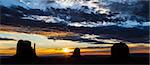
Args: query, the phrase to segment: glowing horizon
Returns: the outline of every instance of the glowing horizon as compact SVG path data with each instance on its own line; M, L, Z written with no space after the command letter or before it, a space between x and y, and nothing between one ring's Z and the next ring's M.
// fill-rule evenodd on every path
M94 44L83 42L78 42L67 40L59 40L47 39L47 37L42 35L34 34L23 33L15 32L8 32L0 31L1 35L0 33L0 38L4 38L13 39L15 40L0 40L0 55L2 56L9 55L7 56L11 55L9 56L15 55L16 51L16 47L18 40L22 39L24 40L28 40L32 42L32 46L33 48L33 43L36 43L36 53L38 56L42 56L59 55L72 55L73 50L77 47L81 49L81 55L110 55L110 47L114 44ZM130 48L130 53L150 53L149 50L150 46L149 44L141 43L134 43L128 42L129 50ZM86 39L90 38L94 40L98 40L93 38L98 37L95 35L84 35L86 36L82 36L82 38L86 38ZM112 43L116 41L116 40L108 39L106 40L100 40L98 41L103 41L108 43ZM119 41L120 41L122 40L117 40Z

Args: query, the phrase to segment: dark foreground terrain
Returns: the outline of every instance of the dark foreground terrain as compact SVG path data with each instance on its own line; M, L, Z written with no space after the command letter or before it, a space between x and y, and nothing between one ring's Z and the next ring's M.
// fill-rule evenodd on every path
M112 59L110 56L106 55L102 55L98 56L97 54L97 56L93 55L88 55L80 57L76 57L75 59L75 57L65 56L55 56L43 57L39 57L35 59L16 59L12 57L1 57L1 63L2 65L5 64L136 64L149 65L149 54L131 54L129 58L125 60L126 59L117 60L119 59Z

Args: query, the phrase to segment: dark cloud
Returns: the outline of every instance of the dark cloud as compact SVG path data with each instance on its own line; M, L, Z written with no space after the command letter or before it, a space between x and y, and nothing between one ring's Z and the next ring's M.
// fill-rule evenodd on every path
M126 1L121 3L119 2L114 2L108 5L108 6L111 10L113 12L119 12L125 15L127 14L129 19L132 19L137 20L137 19L141 21L142 20L143 21L144 20L146 20L144 21L149 20L149 0L131 0L131 2Z
M14 40L16 39L4 38L0 38L0 40Z

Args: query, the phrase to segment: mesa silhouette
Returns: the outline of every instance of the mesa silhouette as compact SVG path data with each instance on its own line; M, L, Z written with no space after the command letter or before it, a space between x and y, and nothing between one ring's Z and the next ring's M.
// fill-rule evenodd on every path
M19 40L17 44L17 46L16 55L14 55L18 58L29 58L29 59L37 57L36 56L35 48L35 44L34 43L34 48L31 47L31 42L26 40Z

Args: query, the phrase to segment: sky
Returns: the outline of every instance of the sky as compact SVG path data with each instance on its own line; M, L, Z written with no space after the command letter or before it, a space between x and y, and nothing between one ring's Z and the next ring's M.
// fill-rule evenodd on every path
M6 38L11 39L13 40L0 40L0 54L1 56L10 55L10 56L15 54L16 50L16 45L18 40L22 39L24 40L28 40L32 42L32 48L34 43L36 44L36 51L38 56L50 56L54 55L59 56L64 55L68 54L66 55L71 55L73 51L73 49L77 47L82 49L81 50L82 55L110 55L110 47L114 44L102 44L104 43L97 44L93 44L90 42L81 42L77 41L63 40L58 40L48 39L46 36L34 34L30 34L14 32L8 32L0 31L0 37L2 38ZM132 43L128 42L128 45L130 49L130 53L149 53L149 46L150 48L149 44L141 43ZM108 39L102 39L104 40L99 39L97 40L109 43L113 43L121 41L122 40L120 40L114 39L116 40ZM95 39L96 35L90 35L86 34L88 35L83 36L83 38L86 38Z
M76 27L80 29L84 28L84 27L89 29L87 30L91 30L92 28L101 27L114 26L123 27L123 29L130 29L134 30L135 29L142 30L142 31L143 32L136 32L138 33L142 33L146 31L143 31L144 30L148 31L143 27L150 26L148 11L146 7L147 5L147 0L0 0L0 5L4 6L11 9L11 6L20 6L26 9L27 10L33 9L38 9L43 12L47 12L47 11L51 14L56 13L53 15L47 15L49 16L43 15L38 15L26 14L22 11L17 10L15 11L20 12L24 15L22 17L18 17L21 19L44 22L45 23L54 23L63 24L61 23L68 24L65 26L72 26L76 28ZM17 22L16 25L9 26L11 25L6 25L4 24L0 25L0 56L10 55L11 56L15 54L16 52L16 45L18 40L22 39L32 41L32 47L35 42L36 46L36 51L38 56L42 56L61 55L71 55L73 49L77 47L81 48L81 54L84 55L110 55L110 48L114 43L125 42L129 46L130 52L131 53L149 53L149 49L150 47L149 43L139 42L138 43L126 41L126 40L114 38L106 38L110 35L97 33L97 35L95 34L86 34L69 31L62 31L58 30L55 28L51 29L48 27L36 27L24 26L25 25L19 26L21 27L17 26ZM75 16L70 14L73 14L69 11L75 11L75 15L79 12L82 12L78 14L85 14L92 15L110 15L113 13L119 13L118 15L110 17L106 17L106 18L111 19L115 19L119 18L126 19L124 22L122 21L118 23L114 22L98 21L72 21L71 18L75 18ZM57 13L54 11L58 9L62 10L64 9L68 10L69 14L59 13L60 11ZM4 15L8 16L13 17L11 14L7 14L7 12L4 12ZM60 17L64 15L65 19ZM5 20L4 20L0 22L5 22ZM84 17L82 18L86 18L86 16ZM67 9L69 8L70 10ZM148 22L147 20L148 17Z
M130 28L140 26L149 26L150 22L146 20L148 19L149 20L148 10L148 6L147 1L149 0L86 0L88 1L84 0L2 0L0 1L1 5L3 5L7 7L16 6L20 6L25 8L29 10L32 9L39 9L43 11L47 11L48 8L51 12L49 13L51 14L56 12L51 11L52 8L57 9L68 9L66 8L74 9L78 11L82 11L88 14L94 13L105 14L115 13L119 13L118 15L110 17L107 18L110 19L118 19L116 18L123 19L128 19L124 22L122 22L122 21L118 23L110 22L102 21L104 22L96 21L88 21L90 22L84 21L74 21L76 22L69 20L76 17L73 17L71 14L71 12L69 15L61 13L57 13L56 15L43 16L39 15L25 15L21 18L23 19L36 20L43 21L47 23L62 23L66 24L70 26L81 27L81 26L86 27L92 27L107 26L116 25L118 26ZM65 19L61 18L61 15L65 15L63 16L67 18ZM83 6L87 7L87 9L83 7ZM143 20L139 22L138 20ZM142 22L144 23L141 23Z

